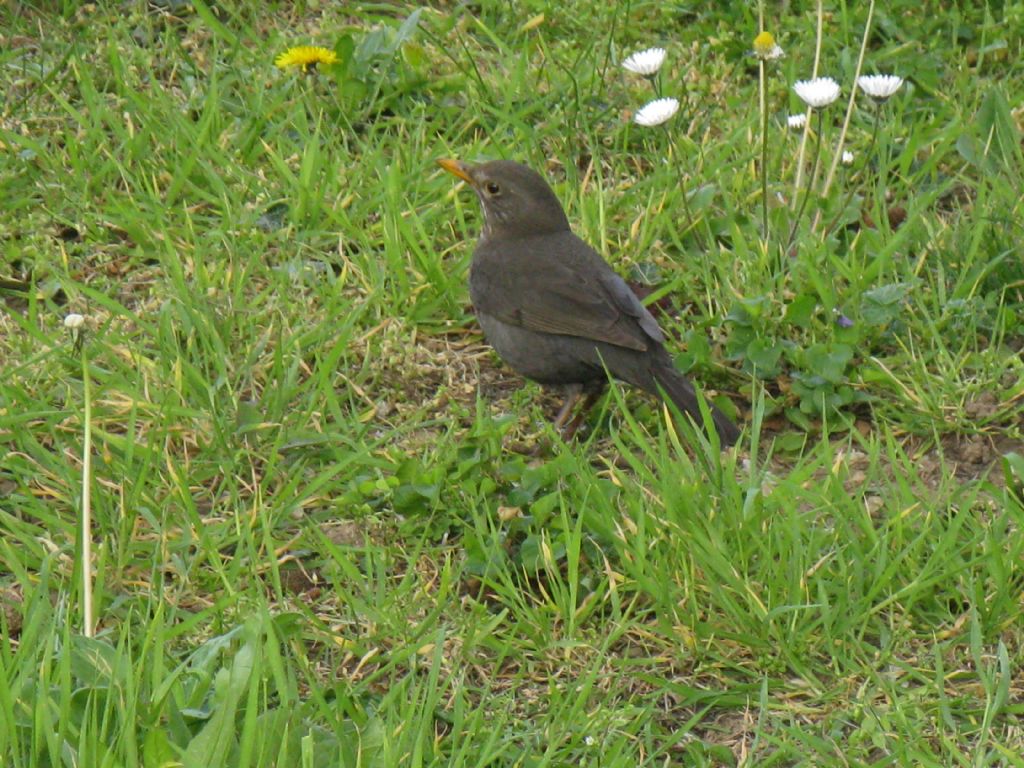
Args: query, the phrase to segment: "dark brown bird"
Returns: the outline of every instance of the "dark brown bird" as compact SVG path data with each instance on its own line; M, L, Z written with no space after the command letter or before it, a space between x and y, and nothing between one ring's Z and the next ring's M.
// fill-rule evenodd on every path
M568 397L554 423L560 430L581 395L589 396L580 414L566 429L570 435L607 384L607 373L653 394L668 397L680 411L702 424L697 395L688 380L674 368L657 322L623 280L593 248L573 234L558 198L540 174L521 164L504 160L472 165L445 158L438 162L444 169L469 183L479 198L484 216L483 228L471 262L469 282L471 301L487 339L505 362L518 373L545 386L563 389ZM739 429L717 407L706 403L722 444L731 446L739 437Z

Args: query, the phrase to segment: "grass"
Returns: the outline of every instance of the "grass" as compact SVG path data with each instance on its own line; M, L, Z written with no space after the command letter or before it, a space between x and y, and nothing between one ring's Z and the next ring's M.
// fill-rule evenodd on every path
M764 239L757 64L745 54L758 30L755 9L651 4L530 3L429 7L404 26L415 6L207 4L9 4L0 11L0 164L0 302L0 762L5 766L1024 765L1024 559L1021 428L1024 405L1024 259L1021 254L1021 4L877 7L864 70L905 74L912 83L889 103L876 141L872 109L858 103L847 142L860 159L839 171L826 198L812 197L789 246L798 137L784 123L800 106L788 85L810 75L816 7L798 1L768 24L788 55L767 71L769 237ZM651 285L679 365L740 412L748 430L737 451L721 454L643 395L613 387L579 441L563 446L547 426L555 403L505 369L484 344L469 308L464 276L480 221L476 203L433 163L450 156L515 158L545 171L576 229L628 277ZM616 66L626 53L654 43L670 49L660 88L684 101L669 131L644 131L628 119L651 89ZM866 9L842 4L827 9L820 70L850 87ZM80 517L87 382L91 388L94 638L83 632ZM282 74L271 62L287 46L311 41L350 53L343 76ZM83 362L62 320L69 311L86 315ZM830 152L844 108L823 114L822 147ZM683 227L685 201L698 224Z

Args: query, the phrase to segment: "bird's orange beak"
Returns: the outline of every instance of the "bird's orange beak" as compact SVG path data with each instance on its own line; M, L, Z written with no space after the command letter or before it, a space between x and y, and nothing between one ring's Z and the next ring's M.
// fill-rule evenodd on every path
M444 158L436 161L442 168L459 178L471 184L474 183L469 172L469 166L462 162L454 159Z

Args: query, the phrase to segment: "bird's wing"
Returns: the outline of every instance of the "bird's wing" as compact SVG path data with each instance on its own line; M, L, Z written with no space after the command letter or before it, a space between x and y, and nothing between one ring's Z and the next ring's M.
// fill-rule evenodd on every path
M591 247L570 232L559 235L482 244L475 254L470 276L472 298L477 309L503 322L535 331L580 337L642 351L665 339L655 320L624 281Z

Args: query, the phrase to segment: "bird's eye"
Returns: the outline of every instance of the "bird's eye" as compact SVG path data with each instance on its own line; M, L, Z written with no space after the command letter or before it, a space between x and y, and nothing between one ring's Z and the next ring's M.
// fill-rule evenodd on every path
M485 188L486 192L490 195L496 195L500 192L500 188L498 184L492 181L486 183Z

